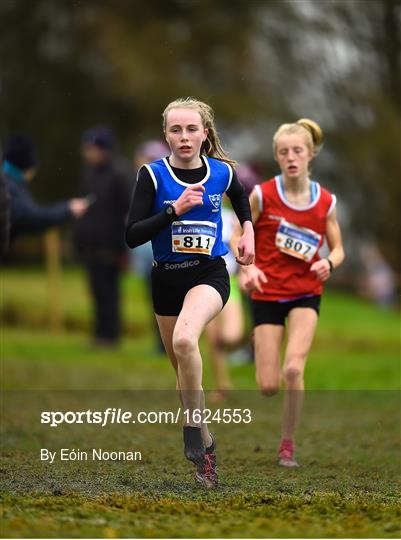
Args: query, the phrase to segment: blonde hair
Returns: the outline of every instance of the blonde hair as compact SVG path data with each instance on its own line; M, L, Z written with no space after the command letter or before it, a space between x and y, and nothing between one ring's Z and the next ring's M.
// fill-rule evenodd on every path
M228 163L235 167L236 161L230 159L224 150L221 144L214 121L214 111L209 105L195 98L188 97L186 98L180 98L169 103L162 114L163 120L163 130L166 131L167 113L174 108L186 108L196 110L200 115L203 127L208 129L207 137L201 148L201 153Z
M319 125L311 119L303 118L294 123L282 124L273 136L273 149L274 155L276 155L277 141L280 136L284 134L291 134L295 133L304 136L306 144L315 157L321 149L323 140L323 132Z

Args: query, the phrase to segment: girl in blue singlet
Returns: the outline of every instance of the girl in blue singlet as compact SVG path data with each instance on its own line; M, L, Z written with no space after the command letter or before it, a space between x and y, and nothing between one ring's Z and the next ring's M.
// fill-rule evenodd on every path
M252 263L254 256L254 239L249 202L233 168L234 162L229 159L222 148L214 123L213 111L207 104L191 98L175 100L167 106L163 114L164 134L171 151L170 156L143 166L140 170L129 213L126 235L127 244L133 248L152 239L154 262L152 274L152 294L155 313L163 343L177 375L177 384L185 413L183 431L185 456L196 465L196 480L208 488L217 485L215 441L196 412L205 408L202 384L202 363L198 343L205 326L221 311L229 296L229 278L223 256L228 252L222 240L221 201L226 192L242 227L242 234L238 246L238 263L245 265Z

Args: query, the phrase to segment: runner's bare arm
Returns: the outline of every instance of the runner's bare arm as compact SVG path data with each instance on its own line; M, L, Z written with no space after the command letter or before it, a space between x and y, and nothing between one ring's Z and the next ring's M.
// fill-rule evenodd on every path
M314 263L311 267L311 271L315 271L318 277L321 281L325 281L329 278L331 273L329 260L332 262L333 269L339 266L343 261L345 256L343 246L341 232L337 219L335 207L334 209L327 218L326 227L326 236L330 251L328 257Z

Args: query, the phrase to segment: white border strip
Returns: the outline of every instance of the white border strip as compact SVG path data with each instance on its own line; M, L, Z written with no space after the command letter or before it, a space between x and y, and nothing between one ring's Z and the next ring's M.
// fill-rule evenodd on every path
M155 187L155 191L157 191L157 180L153 170L149 164L145 164L142 166L146 167L153 181L154 187Z
M259 184L258 184L254 186L254 189L258 199L260 213L261 212L263 211L263 199L261 187Z
M225 163L229 170L229 178L227 186L225 191L227 191L230 187L233 177L233 169L231 165L226 162L222 162Z
M332 202L329 209L327 213L327 216L329 216L333 211L336 206L337 200L337 199L336 195L332 194L331 193L332 198Z
M163 161L169 172L174 181L175 181L179 184L187 187L189 186L200 185L204 184L208 179L210 176L210 167L207 159L205 156L201 156L206 166L207 170L206 176L199 182L195 184L183 182L177 177L175 175L167 159L168 158L163 158Z
M303 207L299 207L292 204L286 199L284 194L281 189L280 175L275 177L276 187L277 191L282 202L288 207L294 210L299 211L304 211L308 210L312 208L317 204L320 199L321 192L320 183L316 182L317 189L317 193L316 197L314 201L308 205Z

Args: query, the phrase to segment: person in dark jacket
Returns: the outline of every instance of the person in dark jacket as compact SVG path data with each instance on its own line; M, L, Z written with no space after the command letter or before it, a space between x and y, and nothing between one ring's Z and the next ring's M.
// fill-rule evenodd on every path
M10 219L10 236L12 240L19 235L40 233L51 227L59 225L74 217L79 217L83 215L89 204L87 199L76 198L44 206L37 203L32 196L27 185L32 181L37 171L37 157L35 145L27 136L20 134L14 134L9 137L5 144L3 160L3 173L11 200Z
M117 159L115 137L108 127L95 127L84 132L81 144L81 152L84 163L82 182L82 194L90 198L92 203L87 212L77 223L75 239L78 256L87 270L90 288L94 303L95 321L93 333L95 346L106 347L117 345L120 334L120 303L119 282L123 263L127 254L125 242L125 224L129 206L131 189L130 175Z

